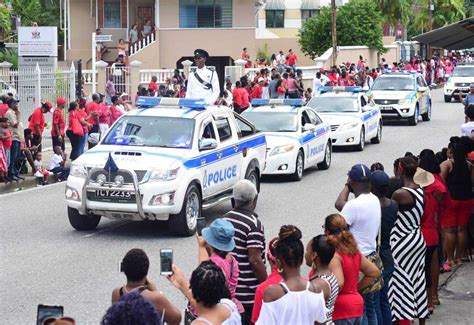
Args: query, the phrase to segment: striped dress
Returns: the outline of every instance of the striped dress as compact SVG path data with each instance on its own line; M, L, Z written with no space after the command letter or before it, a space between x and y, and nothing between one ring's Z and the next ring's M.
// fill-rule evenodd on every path
M326 316L327 319L325 324L333 324L332 320L332 316L334 309L335 302L339 291L339 288L336 276L332 273L329 275L322 274L320 275L316 275L309 280L311 281L317 278L321 279L327 282L328 285L330 289L330 294L329 298L326 302L326 307L327 311Z
M391 306L392 316L393 321L405 319L426 318L429 314L427 306L427 299L425 275L424 270L426 246L420 228L420 224L424 209L424 192L422 188L414 189L402 187L410 193L415 200L415 205L410 208L406 208L400 207L399 212L390 236L390 244L395 266L389 285L389 290L388 295Z

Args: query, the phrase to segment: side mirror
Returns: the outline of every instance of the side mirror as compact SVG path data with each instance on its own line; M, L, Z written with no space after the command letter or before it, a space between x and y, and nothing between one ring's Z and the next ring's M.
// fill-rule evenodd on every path
M428 87L418 87L418 92L426 92L428 89Z
M313 132L314 132L316 128L316 126L315 125L310 123L306 123L303 127L303 132L308 132L306 131Z
M88 142L90 142L92 144L98 144L100 141L100 133L90 133L88 137Z
M210 138L204 138L199 141L199 150L202 151L216 149L218 146L217 140Z

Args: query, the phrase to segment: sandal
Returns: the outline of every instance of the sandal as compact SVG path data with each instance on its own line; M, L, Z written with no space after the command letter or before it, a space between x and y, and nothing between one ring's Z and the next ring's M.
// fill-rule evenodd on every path
M451 272L452 270L451 266L449 262L445 262L442 264L442 268L443 272Z

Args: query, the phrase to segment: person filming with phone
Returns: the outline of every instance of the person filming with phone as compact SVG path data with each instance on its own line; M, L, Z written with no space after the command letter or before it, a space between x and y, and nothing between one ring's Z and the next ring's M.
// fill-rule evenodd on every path
M121 263L121 271L124 272L127 279L127 283L124 286L114 289L112 293L112 303L116 303L123 296L129 293L134 292L139 294L153 303L157 310L163 317L167 324L173 325L174 324L178 325L181 321L181 315L180 310L171 303L148 277L149 263L148 257L142 249L134 248L127 252Z

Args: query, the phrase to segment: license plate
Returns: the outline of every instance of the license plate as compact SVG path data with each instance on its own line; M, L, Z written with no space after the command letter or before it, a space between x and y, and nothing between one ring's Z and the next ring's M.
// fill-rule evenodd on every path
M106 202L115 203L134 203L136 199L134 192L118 190L104 189L98 189L94 190L89 190L87 193L87 198L92 201Z
M390 106L379 106L379 107L381 111L386 111L394 109Z

